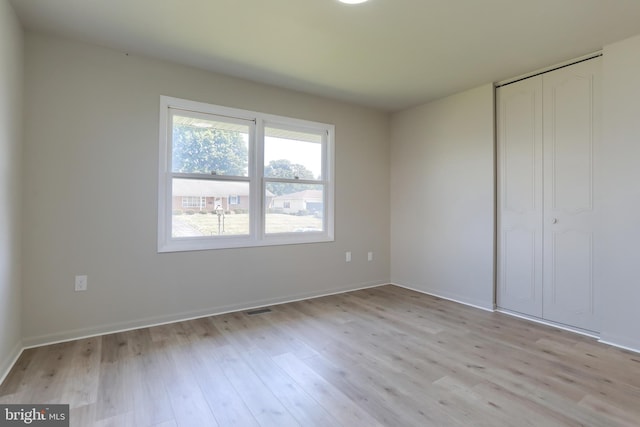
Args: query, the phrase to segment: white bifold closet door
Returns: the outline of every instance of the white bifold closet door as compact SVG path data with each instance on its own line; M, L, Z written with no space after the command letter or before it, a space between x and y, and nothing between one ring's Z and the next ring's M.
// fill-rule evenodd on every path
M542 76L536 76L497 89L497 138L498 168L497 172L498 186L498 254L497 303L499 307L536 317L542 317L543 263L543 164L542 99L543 93Z
M497 303L499 307L516 312L595 332L600 330L596 305L597 292L594 282L594 242L593 231L596 212L594 189L597 184L596 153L600 142L601 102L601 58L596 58L497 88L498 218L498 254Z

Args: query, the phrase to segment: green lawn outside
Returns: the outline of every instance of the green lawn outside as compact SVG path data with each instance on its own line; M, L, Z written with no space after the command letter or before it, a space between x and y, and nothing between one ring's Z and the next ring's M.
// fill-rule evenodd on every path
M222 235L245 235L249 233L249 214L228 214L224 216L224 233L222 223L223 217L219 219L216 214L201 214L197 213L192 215L173 215L174 227L173 237L181 237L197 235L204 236L219 235L219 228ZM322 231L322 219L314 216L301 216L282 214L267 214L266 233L272 233L314 231Z

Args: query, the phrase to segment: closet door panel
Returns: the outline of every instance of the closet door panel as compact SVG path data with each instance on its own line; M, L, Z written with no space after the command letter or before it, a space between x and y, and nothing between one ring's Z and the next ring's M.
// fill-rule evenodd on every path
M593 310L593 302L592 294L593 282L590 268L584 268L592 264L592 248L593 242L592 233L579 231L574 229L563 232L556 232L552 233L551 251L553 252L552 263L549 267L553 273L549 278L549 283L545 289L551 302L551 306L561 308L567 314ZM584 289L576 292L573 288L572 283L584 285Z
M540 290L537 283L541 275L536 270L537 261L540 257L536 253L537 246L536 241L537 233L533 230L528 230L516 227L503 230L501 245L503 249L502 290L500 303L501 307L533 315L539 311L538 304ZM531 308L525 307L531 304Z
M596 178L594 159L594 150L599 143L600 121L599 101L600 93L600 59L594 59L545 74L543 79L544 93L544 288L543 315L545 319L593 331L599 331L599 324L596 310L593 277L593 246L593 229L596 212L594 206L594 186Z
M551 72L545 78L545 98L547 127L545 132L547 174L545 178L550 184L549 189L551 197L551 211L556 212L578 213L592 210L593 150L592 125L592 81L591 76L564 69L559 71L560 77Z
M498 254L497 303L499 307L537 317L542 315L542 169L542 77L536 77L502 87L497 89L498 179Z

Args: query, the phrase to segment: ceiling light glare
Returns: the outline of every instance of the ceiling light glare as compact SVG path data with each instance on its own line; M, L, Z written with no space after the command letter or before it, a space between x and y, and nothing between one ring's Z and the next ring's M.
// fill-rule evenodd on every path
M369 0L338 0L342 3L349 4L358 4L363 3Z

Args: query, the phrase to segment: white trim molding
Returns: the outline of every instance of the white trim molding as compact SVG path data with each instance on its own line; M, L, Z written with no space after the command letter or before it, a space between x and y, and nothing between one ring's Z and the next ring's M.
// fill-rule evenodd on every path
M0 363L0 384L3 384L9 374L11 370L15 365L25 349L22 341L19 341L14 347L11 351L8 357Z
M450 301L471 307L490 312L494 312L496 310L492 307L488 307L484 306L479 303L474 303L451 297L438 294L410 286L396 283L391 283L389 284L403 288L427 295Z

